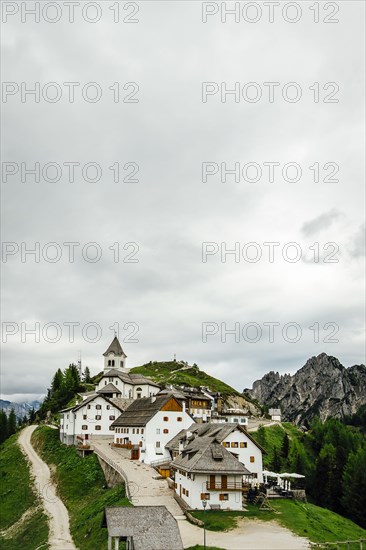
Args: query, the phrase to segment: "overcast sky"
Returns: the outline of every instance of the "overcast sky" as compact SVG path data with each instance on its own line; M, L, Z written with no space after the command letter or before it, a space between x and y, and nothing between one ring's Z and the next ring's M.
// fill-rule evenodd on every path
M37 398L44 393L55 370L76 361L81 350L83 364L96 373L102 369L102 355L112 339L116 325L130 367L154 360L183 359L198 366L242 391L269 370L294 373L308 358L323 352L336 356L346 366L364 363L364 146L364 2L356 1L330 3L340 9L335 15L320 2L319 23L305 1L297 23L285 22L281 4L271 24L266 6L259 1L235 23L233 15L222 24L219 12L202 21L202 9L217 10L221 2L204 8L201 2L141 2L120 12L120 23L113 23L112 1L100 2L100 20L94 24L84 20L76 7L74 24L63 2L58 2L59 10L41 14L39 24L28 14L14 13L3 25L3 81L7 82L2 105L2 148L3 312L2 397L12 400ZM229 169L240 163L240 177L230 174L221 182L221 162ZM30 95L21 96L22 81L27 89L40 85L40 102ZM82 176L81 167L97 162L103 174L96 182L92 165ZM70 104L66 82L77 82L74 102ZM40 163L40 182L20 167L31 168ZM71 182L66 163L80 163ZM57 163L63 172L58 182L54 166L42 171L47 163ZM23 250L40 247L40 262ZM114 181L111 166L120 163L119 183ZM39 323L39 342L24 330L34 328ZM74 250L74 262L69 262L69 242L80 243ZM78 323L72 343L67 323ZM279 163L270 182L268 163ZM202 166L206 161L206 171L216 172L202 181ZM87 261L86 254L92 259L97 250L103 254L98 262ZM269 242L275 242L273 262L269 261ZM236 86L240 96L220 94ZM203 82L209 82L209 94L202 99ZM218 243L204 246L209 253L202 262L202 243ZM236 247L241 256L220 254ZM91 102L97 89L103 93L99 102ZM239 331L224 338L224 327ZM296 18L295 10L284 13L287 19ZM338 23L324 23L324 18L339 19ZM53 24L44 20L57 17L61 19ZM50 261L56 253L62 256L57 262ZM99 325L99 335L88 322ZM51 101L61 89L60 101ZM273 322L273 342L268 324ZM273 101L268 100L272 81ZM97 16L90 8L86 17ZM127 17L139 22L122 22Z

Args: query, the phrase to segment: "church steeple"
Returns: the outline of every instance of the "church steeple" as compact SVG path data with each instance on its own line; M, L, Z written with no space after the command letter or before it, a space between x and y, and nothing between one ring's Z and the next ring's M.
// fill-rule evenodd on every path
M127 356L126 356L116 335L115 336L108 348L103 354L104 358L104 370L109 370L113 368L116 369L121 369L125 368L125 364Z

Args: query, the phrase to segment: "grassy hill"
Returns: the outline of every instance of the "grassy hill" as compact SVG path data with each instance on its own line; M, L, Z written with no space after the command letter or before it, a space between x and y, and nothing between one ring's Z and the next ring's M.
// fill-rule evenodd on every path
M69 511L71 533L76 546L80 550L91 550L107 548L107 530L100 527L105 506L129 506L130 504L126 497L124 483L113 488L107 488L105 478L97 458L94 454L83 458L79 457L75 447L68 447L60 443L57 430L42 426L37 429L32 436L32 444L45 462L49 464L59 491L60 496Z
M18 434L14 434L0 446L0 497L1 503L0 526L0 547L9 550L15 550L31 548L36 548L42 545L42 550L46 550L48 537L48 518L43 514L38 497L33 492L28 464L17 442Z
M131 373L141 374L150 378L156 383L164 385L168 384L179 385L185 385L195 387L205 386L214 392L220 392L223 396L230 395L240 395L238 391L221 381L207 374L195 365L191 366L182 362L167 361L169 362L151 362L131 369Z

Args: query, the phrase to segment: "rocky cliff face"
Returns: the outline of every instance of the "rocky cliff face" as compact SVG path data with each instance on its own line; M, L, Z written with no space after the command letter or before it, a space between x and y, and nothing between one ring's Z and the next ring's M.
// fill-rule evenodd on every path
M254 381L252 390L245 390L249 395L257 400L261 405L274 406L280 406L284 420L293 421L299 424L308 422L315 416L319 416L323 421L330 417L339 418L355 413L360 406L366 403L366 369L364 365L356 365L346 369L335 357L323 353L318 356L310 358L303 367L293 375L281 375L272 371L268 373L260 380Z

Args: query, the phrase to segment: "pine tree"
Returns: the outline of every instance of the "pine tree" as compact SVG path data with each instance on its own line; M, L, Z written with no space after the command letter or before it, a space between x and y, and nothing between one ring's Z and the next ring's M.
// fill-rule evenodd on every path
M29 422L30 424L34 423L36 417L36 413L35 412L34 407L33 407L30 412L29 415Z
M281 449L281 456L283 460L283 461L286 465L288 459L290 447L290 441L288 436L286 432L285 434L282 442Z
M272 465L271 467L274 473L280 473L282 465L281 464L281 458L277 448L278 447L274 447L273 454Z
M364 446L359 448L357 452L350 453L344 471L342 483L343 489L343 495L342 502L346 515L352 519L365 529L366 529L366 518L365 514L366 506L366 470L365 466L366 462L366 446Z
M256 438L259 444L263 447L265 447L266 443L266 434L265 429L262 424L258 429Z
M8 421L7 416L4 410L0 410L0 444L4 442L7 439L8 435Z
M91 378L90 371L89 367L86 366L84 370L84 374L83 375L85 384L86 383L91 383Z
M63 375L61 369L58 369L56 372L52 381L51 388L52 393L54 393L58 391L61 387L63 383Z
M8 437L9 437L15 433L17 429L17 422L15 413L14 408L12 408L9 414L7 425L8 433Z

